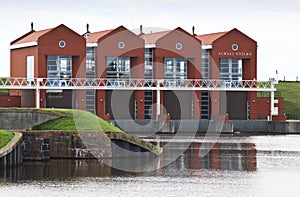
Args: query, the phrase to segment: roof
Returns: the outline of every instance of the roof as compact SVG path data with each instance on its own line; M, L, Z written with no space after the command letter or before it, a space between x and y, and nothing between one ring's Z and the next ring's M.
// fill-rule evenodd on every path
M142 37L145 41L145 44L154 44L158 41L157 40L163 37L167 34L171 32L170 30L168 31L157 32L155 33L145 34L141 35L141 39Z
M87 38L87 42L90 43L97 43L99 40L101 38L113 31L115 29L111 29L111 30L100 31L98 32L90 33L89 37Z
M11 45L23 44L26 43L38 41L39 38L43 35L47 33L53 29L52 27L51 29L49 29L38 31L33 31L27 35L24 36L12 42Z
M209 34L199 35L195 37L202 41L202 44L205 45L211 45L214 41L223 36L227 33L229 32L228 31L224 32L214 33Z

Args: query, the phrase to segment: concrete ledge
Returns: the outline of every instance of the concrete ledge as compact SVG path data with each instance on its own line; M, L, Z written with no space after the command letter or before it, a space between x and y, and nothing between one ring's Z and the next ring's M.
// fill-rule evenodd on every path
M4 157L5 156L14 150L14 149L22 139L22 135L23 137L22 133L15 132L14 135L13 139L12 139L7 145L0 149L0 158Z
M145 149L146 150L158 156L162 153L162 148L158 148L158 147L137 137L136 136L127 134L127 133L112 132L110 133L106 133L108 137L112 140L120 140L125 141L127 142L135 145Z
M137 134L143 136L150 136L154 134L161 133L182 133L180 134L189 133L197 133L201 134L209 132L212 133L215 131L222 129L221 132L223 134L232 134L235 132L239 132L243 133L263 135L264 134L300 134L300 121L271 121L271 122L264 120L230 120L226 121L200 120L172 120L165 122L166 121L146 120L120 120L116 121L112 121L112 123L118 126L125 131L130 134Z
M39 111L35 109L19 109L10 108L6 109L1 109L0 112L0 116L1 122L0 129L7 130L23 130L27 129L30 130L35 126L48 121L51 120L59 118L60 116L52 114L45 112Z

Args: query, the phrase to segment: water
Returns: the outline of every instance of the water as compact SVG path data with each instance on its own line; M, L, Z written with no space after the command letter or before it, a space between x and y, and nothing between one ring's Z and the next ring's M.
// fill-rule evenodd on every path
M114 161L80 160L52 160L48 162L27 162L17 168L0 170L0 196L259 196L300 196L299 182L300 178L300 136L288 136L266 136L244 137L220 137L215 145L215 139L199 137L194 139L192 144L185 151L184 146L187 140L183 138L175 141L172 146L166 149L163 156L156 162L152 164L160 169L143 172L127 172L109 167ZM154 139L147 139L166 147L171 140L167 137ZM178 159L172 162L173 157ZM125 166L127 161L123 160Z

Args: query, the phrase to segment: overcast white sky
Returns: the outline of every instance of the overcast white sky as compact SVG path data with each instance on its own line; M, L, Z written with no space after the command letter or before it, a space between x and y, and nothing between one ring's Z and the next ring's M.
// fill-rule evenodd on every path
M249 0L245 1L237 0L142 0L87 0L83 1L65 0L36 0L29 0L25 1L13 0L0 2L0 25L1 29L0 44L0 77L5 76L9 76L10 58L10 53L9 46L11 41L26 33L30 30L30 23L34 21L34 30L40 30L55 27L61 24L64 24L82 35L86 30L86 24L90 23L90 31L99 31L114 28L122 25L131 30L137 28L141 25L145 27L159 27L173 29L179 26L190 32L191 32L192 26L196 26L196 33L199 34L226 31L237 28L258 42L258 80L266 80L270 77L275 77L276 69L278 70L279 79L294 80L298 75L300 79L300 0Z

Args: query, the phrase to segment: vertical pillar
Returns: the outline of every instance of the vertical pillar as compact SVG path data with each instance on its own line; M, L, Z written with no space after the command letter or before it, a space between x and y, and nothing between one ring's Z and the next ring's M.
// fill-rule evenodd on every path
M211 119L214 120L219 120L220 116L219 106L220 98L220 92L218 91L212 91L210 92L211 102L211 109L210 107L211 113Z
M37 78L36 81L36 100L35 104L36 108L40 108L40 89L39 88L41 79L39 78Z
M40 90L38 87L36 90L36 105L35 103L36 108L40 108Z
M201 118L201 98L202 100L201 95L201 91L192 91L192 94L194 95L192 95L194 103L193 108L193 112L194 112L193 116L195 120L200 120Z
M137 113L138 111L137 118L139 120L143 120L145 115L144 116L145 109L144 105L145 103L145 99L144 94L145 96L144 90L136 90L135 93L135 98L138 102L137 103Z
M271 93L271 98L269 99L271 99L270 103L271 105L270 110L271 108L270 113L270 119L268 120L272 121L272 117L274 114L274 83L275 82L271 81L271 90L272 88Z
M157 102L156 109L157 115L156 113L157 117L156 115L157 119L158 120L159 120L160 110L160 90L159 86L160 86L158 83L157 94Z

